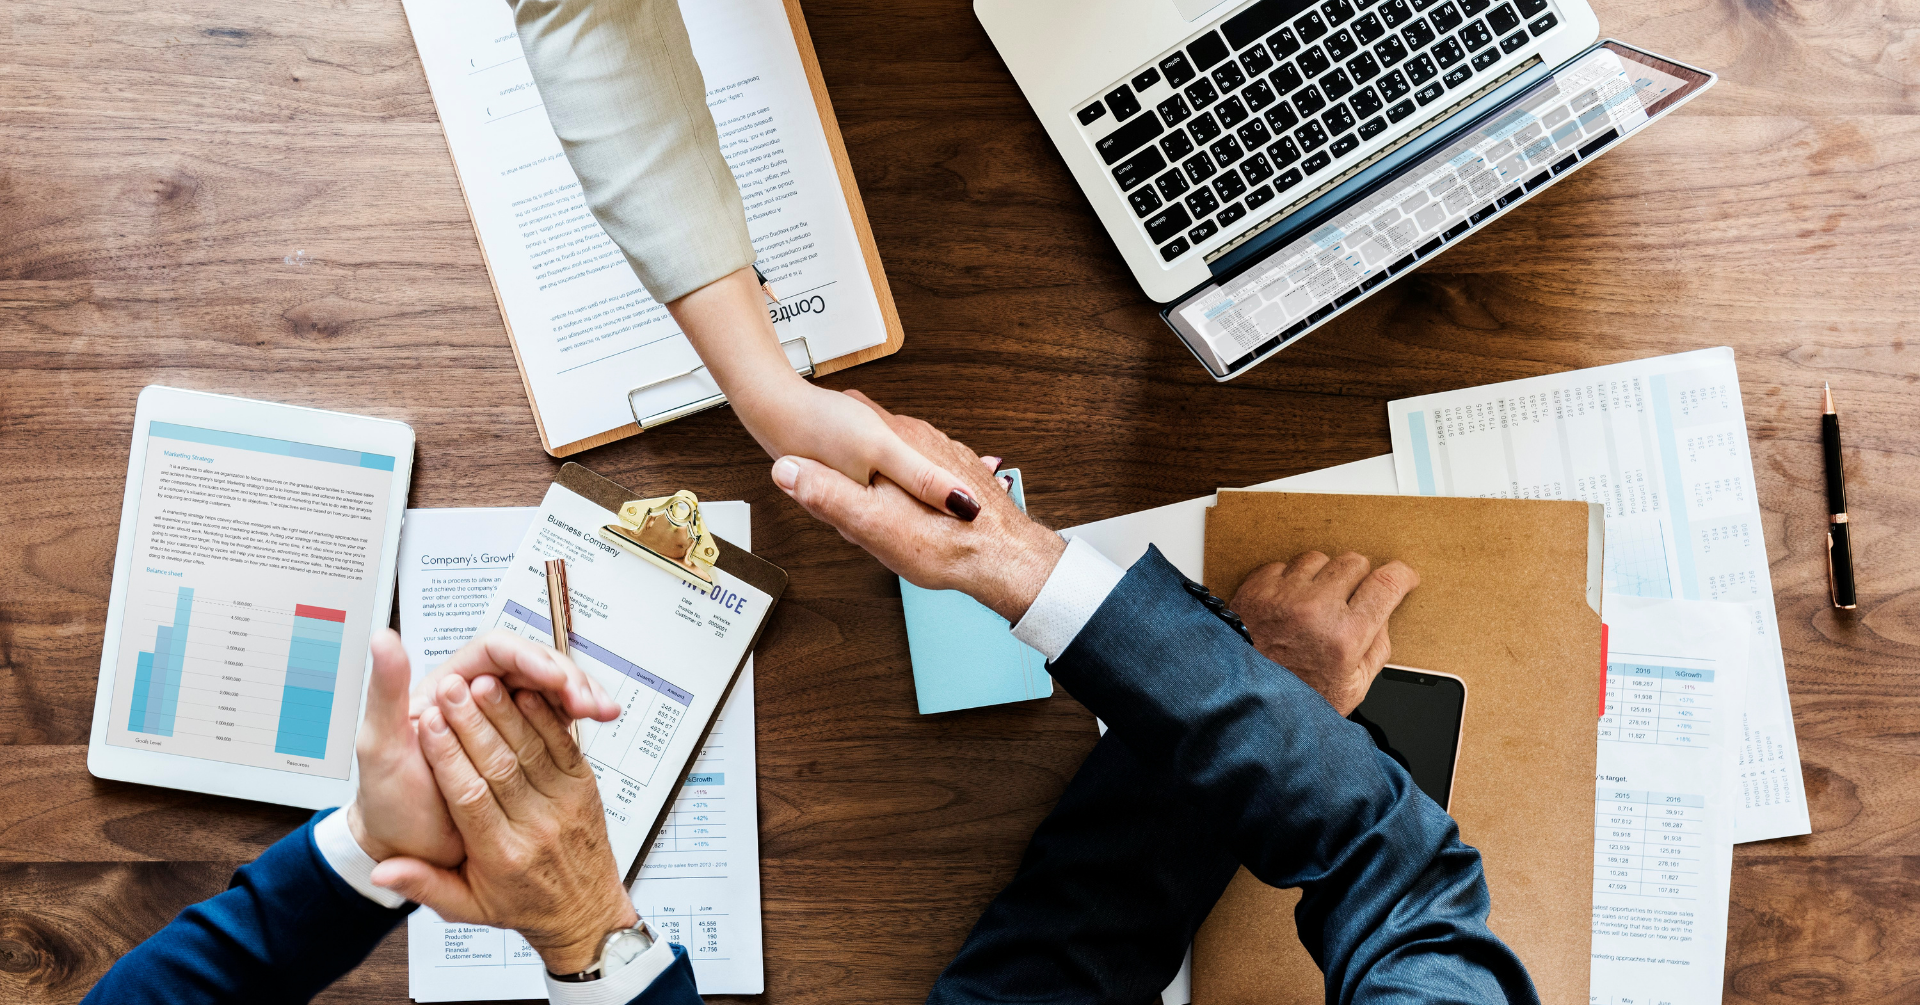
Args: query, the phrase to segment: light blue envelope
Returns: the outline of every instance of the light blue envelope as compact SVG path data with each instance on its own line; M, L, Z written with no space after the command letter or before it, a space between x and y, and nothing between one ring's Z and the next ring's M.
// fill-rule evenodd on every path
M1012 637L1010 623L962 592L923 590L901 579L901 589L919 712L927 714L1049 697L1054 685L1044 666L1044 656ZM1023 484L1019 469L1004 469L999 473L1013 477L1013 501L1025 512Z

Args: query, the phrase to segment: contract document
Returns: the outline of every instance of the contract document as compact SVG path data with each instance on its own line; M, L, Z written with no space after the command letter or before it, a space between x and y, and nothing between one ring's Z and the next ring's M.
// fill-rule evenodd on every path
M676 798L669 819L649 850L630 892L638 912L660 936L687 948L701 991L710 994L760 994L764 989L756 799L756 762L753 665L749 660ZM518 934L481 925L450 923L423 906L408 918L409 996L421 1002L545 998L540 958ZM511 556L529 529L535 508L409 510L402 536L402 556ZM490 585L444 582L452 592L402 591L401 612L402 637L413 654L413 624L435 639L445 635L435 597L462 608L481 600L483 615L496 598L499 572ZM749 506L743 502L703 502L700 509L711 531L750 550ZM444 573L421 579L479 580L486 569ZM432 652L445 644L435 641L425 647ZM583 739L592 724L582 721Z
M1753 469L1733 352L1721 347L1394 401L1388 407L1399 491L1408 494L1535 499L1575 499L1606 504L1605 590L1637 597L1724 601L1751 605L1756 674L1739 717L1737 842L1804 834L1810 830Z
M709 380L674 380L630 403L629 391L692 371L700 361L663 306L651 299L617 247L590 213L530 74L508 5L447 0L402 0L546 448L559 456L640 430L635 413L660 414L718 392ZM759 267L781 300L768 308L782 341L804 336L811 361L821 362L887 341L886 323L786 9L780 0L702 0L681 6L727 162L740 188Z
M1595 802L1595 847L1591 1005L1718 1005L1722 999L1734 823L1737 810L1737 711L1743 707L1753 653L1752 611L1749 605L1608 595L1602 604L1609 630L1606 704L1600 721Z

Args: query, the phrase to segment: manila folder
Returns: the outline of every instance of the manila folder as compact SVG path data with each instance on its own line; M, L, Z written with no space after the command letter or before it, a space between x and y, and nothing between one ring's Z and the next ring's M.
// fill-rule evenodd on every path
M1418 571L1422 580L1391 618L1392 663L1458 675L1468 684L1461 743L1450 807L1464 840L1480 850L1492 899L1491 927L1520 957L1548 1005L1585 1005L1589 997L1594 781L1603 661L1603 627L1588 599L1590 507L1586 502L1348 495L1224 491L1208 514L1205 543L1205 582L1221 597L1230 598L1253 569L1315 549L1331 556L1354 550L1378 564L1397 557ZM1267 887L1242 868L1199 931L1193 949L1193 999L1196 1004L1323 1002L1323 976L1299 942L1292 914L1300 893Z

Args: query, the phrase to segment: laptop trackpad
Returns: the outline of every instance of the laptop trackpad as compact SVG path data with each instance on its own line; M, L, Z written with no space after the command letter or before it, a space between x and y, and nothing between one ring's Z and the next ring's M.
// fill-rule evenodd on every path
M1191 22L1198 19L1223 4L1226 0L1170 0L1183 19Z

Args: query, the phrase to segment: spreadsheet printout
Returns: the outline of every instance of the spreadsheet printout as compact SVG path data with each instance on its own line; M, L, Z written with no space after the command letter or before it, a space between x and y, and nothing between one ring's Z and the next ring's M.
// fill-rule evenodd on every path
M1736 602L1751 605L1756 674L1739 718L1737 841L1755 841L1810 831L1752 462L1733 352L1721 347L1394 401L1388 407L1397 478L1401 493L1524 499L1577 499L1606 505L1605 575L1607 592L1646 597Z
M1752 669L1751 609L1745 604L1640 598L1611 594L1602 602L1609 633L1606 703L1599 732L1595 808L1591 1005L1719 1005L1723 982L1736 793L1736 750L1741 740L1722 711L1741 709Z
M753 667L750 658L698 756L630 891L638 913L663 938L686 947L702 992L710 994L760 994L764 989L756 798L757 788ZM544 998L546 993L539 957L517 933L481 925L449 923L424 906L409 917L409 996L420 1002ZM435 510L434 554L511 554L525 535L535 510ZM749 506L743 502L711 501L700 506L709 528L727 541L751 548ZM409 611L401 611L404 638Z

